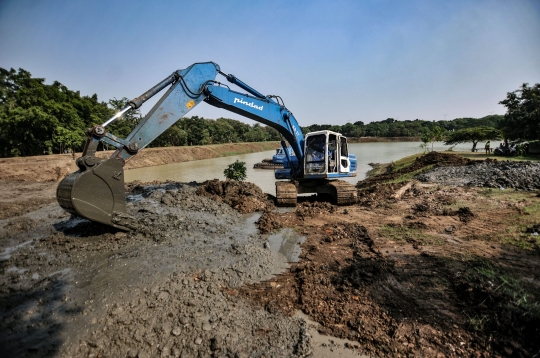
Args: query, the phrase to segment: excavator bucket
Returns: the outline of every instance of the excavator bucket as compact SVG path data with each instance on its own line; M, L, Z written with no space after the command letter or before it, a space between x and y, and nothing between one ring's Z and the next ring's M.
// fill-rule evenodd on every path
M117 159L108 159L84 171L80 170L64 178L60 183L57 189L57 200L61 207L73 214L94 221L109 225L124 230L129 230L132 226L133 222L126 210L123 167L122 162Z

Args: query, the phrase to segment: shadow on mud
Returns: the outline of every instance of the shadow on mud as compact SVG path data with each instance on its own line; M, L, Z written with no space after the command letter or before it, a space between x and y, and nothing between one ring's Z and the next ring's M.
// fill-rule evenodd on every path
M122 232L123 231L110 226L96 222L93 222L83 218L73 216L68 220L67 220L53 224L53 227L59 232L63 232L66 236L77 237L86 237L99 236L109 234L113 235L118 232Z
M56 355L63 340L61 336L64 324L59 322L65 322L68 316L79 315L83 309L67 303L65 276L70 275L69 269L56 272L44 277L34 274L30 283L22 278L26 270L13 267L7 267L6 262L0 262L0 268L6 278L11 281L11 287L7 290L0 292L0 305L2 309L0 313L0 356L5 357L47 357Z
M329 329L329 333L338 333L330 327L337 323L348 327L349 339L358 339L356 332L361 332L371 325L395 342L379 340L381 346L387 345L391 352L398 348L403 342L412 343L424 349L435 343L433 350L440 344L450 346L444 354L460 354L469 355L471 351L486 352L507 356L526 357L539 351L540 347L537 338L540 333L540 306L535 298L539 296L538 287L520 280L528 276L519 263L502 267L501 262L509 263L506 257L483 258L479 257L459 257L437 256L424 251L414 254L384 256L364 245L353 250L353 257L335 266L331 279L336 293L354 298L349 303L342 303L340 308L343 312L341 322L331 322L325 319L328 313L318 312L314 313ZM356 300L369 302L371 313L369 321L363 319L365 307L355 304ZM373 322L373 318L378 316L381 321L386 321L386 327ZM321 299L316 288L312 293L314 302ZM523 257L531 256L530 251L517 254ZM328 301L337 298L325 296Z
M513 247L502 247L501 254L484 257L472 252L459 253L439 246L427 246L419 242L389 243L385 240L373 240L364 226L354 223L338 223L309 229L300 262L292 266L290 272L264 283L240 290L243 295L255 301L271 312L280 311L292 314L299 309L321 324L318 329L320 333L359 342L363 353L379 356L403 355L424 356L482 356L483 354L522 357L532 356L540 350L537 338L540 334L540 291L535 278L539 269L538 254Z

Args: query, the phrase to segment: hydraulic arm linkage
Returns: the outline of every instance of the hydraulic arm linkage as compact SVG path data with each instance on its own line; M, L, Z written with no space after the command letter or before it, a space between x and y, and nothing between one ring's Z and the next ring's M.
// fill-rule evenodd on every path
M88 138L82 155L76 162L79 170L63 179L57 189L57 199L61 207L71 213L121 229L128 229L133 226L132 218L126 212L123 166L126 161L149 144L199 103L204 101L214 106L226 109L263 123L277 129L291 145L297 157L290 157L287 176L291 178L302 176L302 166L303 156L304 136L295 118L279 100L279 96L265 96L232 75L221 72L219 66L212 62L194 64L183 70L178 70L142 95L130 101L128 105L105 123L95 126L87 131ZM106 130L106 126L130 110L138 108L149 99L168 86L171 86L125 140L115 136ZM96 152L99 142L114 146L116 150L109 159L103 160L96 158ZM233 91L214 80L218 73L226 77L228 81L236 85L250 94L244 94ZM286 150L286 143L282 140L282 145Z

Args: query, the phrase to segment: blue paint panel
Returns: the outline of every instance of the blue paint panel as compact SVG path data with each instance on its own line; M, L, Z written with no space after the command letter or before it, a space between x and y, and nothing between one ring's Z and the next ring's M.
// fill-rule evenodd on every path
M184 81L179 80L171 87L148 113L141 122L127 138L126 143L137 142L139 150L145 147L203 100L205 96L202 92L202 86L208 81L214 80L218 72L219 68L216 64L212 62L206 63L198 63L178 72L183 77ZM120 153L121 158L128 159L133 155L124 149Z
M274 128L280 132L290 144L294 151L299 162L303 162L304 155L303 151L304 143L304 137L300 127L291 112L271 99L265 98L263 99L246 94L230 90L228 88L215 85L208 85L207 87L209 94L206 100L211 105L229 110ZM285 121L283 116L288 116L289 120Z

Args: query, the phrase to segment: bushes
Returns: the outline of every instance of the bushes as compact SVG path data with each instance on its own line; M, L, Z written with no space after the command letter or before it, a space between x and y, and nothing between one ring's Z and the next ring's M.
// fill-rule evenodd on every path
M236 160L235 162L231 164L224 170L224 174L227 179L232 180L242 181L246 179L247 177L247 173L246 164L247 163Z

